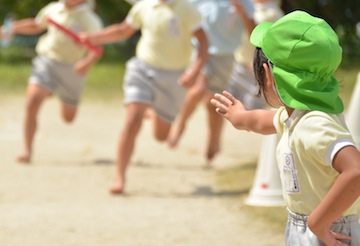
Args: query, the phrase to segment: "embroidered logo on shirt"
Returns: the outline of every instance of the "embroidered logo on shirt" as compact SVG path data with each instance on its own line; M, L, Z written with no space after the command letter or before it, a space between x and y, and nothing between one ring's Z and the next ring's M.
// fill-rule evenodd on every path
M300 191L300 190L296 169L294 158L292 153L285 153L284 155L283 166L284 186L285 191L288 193L296 193Z

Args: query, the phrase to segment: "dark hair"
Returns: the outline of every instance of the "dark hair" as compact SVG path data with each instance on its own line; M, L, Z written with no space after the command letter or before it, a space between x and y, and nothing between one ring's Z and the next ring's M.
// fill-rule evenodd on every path
M265 86L265 79L266 81L265 71L263 67L263 64L268 62L268 59L260 48L256 48L253 61L253 67L255 78L259 86L259 90L257 96L260 97L262 93L263 94L264 94Z
M259 90L257 95L256 96L260 98L262 94L269 105L269 103L266 96L265 84L266 78L265 71L263 65L264 63L270 65L268 66L272 66L272 64L269 60L265 55L261 49L257 47L255 51L253 62L253 67L255 78L259 86Z

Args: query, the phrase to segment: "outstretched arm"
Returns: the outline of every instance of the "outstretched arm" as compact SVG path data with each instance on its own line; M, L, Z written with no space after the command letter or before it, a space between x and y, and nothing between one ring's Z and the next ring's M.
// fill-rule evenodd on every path
M86 75L91 66L96 63L99 59L99 58L98 54L91 50L89 50L86 56L82 59L75 63L74 68L74 69L78 74L82 75Z
M25 19L17 21L14 22L12 28L13 34L34 35L36 35L41 33L45 31L46 29L38 24L33 18L28 18L30 19Z
M196 79L201 71L202 68L205 63L208 56L208 41L205 33L203 29L201 28L200 28L193 32L193 35L197 41L198 45L197 54L197 56L195 60L192 65L191 69L184 74L179 80L180 84L186 87L190 87L195 83Z
M129 38L137 32L137 29L128 24L126 20L118 24L114 24L107 27L98 32L90 34L85 34L81 35L81 38L89 41L93 43L98 44L114 43L120 41L125 40Z
M242 103L233 96L228 92L224 90L223 94L216 93L211 101L215 108L217 113L218 113L229 121L236 129L243 130L251 131L262 134L270 134L277 133L273 124L273 120L275 113L275 111L266 110L262 109L252 110L247 110Z
M16 34L29 35L34 35L39 34L45 31L47 29L41 26L36 23L35 19L31 18L27 18L29 19L25 19L12 22L11 35L12 36ZM1 34L0 36L3 38L5 34L5 27L2 26L0 30Z
M232 6L234 7L236 12L240 17L247 31L249 36L251 36L250 35L255 27L256 26L254 20L248 16L243 6L239 1L235 0L231 0Z

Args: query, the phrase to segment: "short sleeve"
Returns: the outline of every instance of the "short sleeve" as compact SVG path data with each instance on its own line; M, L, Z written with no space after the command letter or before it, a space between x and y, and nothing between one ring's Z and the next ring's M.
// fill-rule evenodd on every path
M302 145L307 154L318 161L319 163L323 163L328 166L332 166L332 161L337 152L344 147L349 146L354 146L354 143L350 134L348 130L340 117L336 115L329 115L324 113L320 116L318 112L315 116L309 113L304 117L304 125L306 125L306 133L302 130L302 137L299 135L297 139L302 141L301 145Z
M51 12L52 13L57 8L61 8L61 5L58 3L54 2L47 5L39 11L35 18L35 22L39 25L44 28L47 28L48 25L47 20L49 17Z
M141 16L141 11L143 8L143 1L142 1L135 3L131 9L130 10L126 18L126 22L130 25L136 29L141 29L141 28L143 25L143 20Z
M103 28L103 24L99 16L93 12L90 12L87 16L85 23L84 21L85 25L84 28L86 32L91 33L97 32Z
M193 32L197 30L201 27L202 17L200 13L195 6L188 2L186 3L188 5L186 9L187 11L186 15L186 19L188 23L189 31Z

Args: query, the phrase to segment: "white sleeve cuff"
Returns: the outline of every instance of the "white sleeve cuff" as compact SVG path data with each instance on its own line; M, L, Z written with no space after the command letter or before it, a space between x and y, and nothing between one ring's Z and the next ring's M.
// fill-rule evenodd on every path
M338 151L347 146L355 146L354 142L351 139L345 138L341 139L340 139L332 144L329 148L326 155L325 160L326 164L330 166L332 166L333 159L337 153Z

